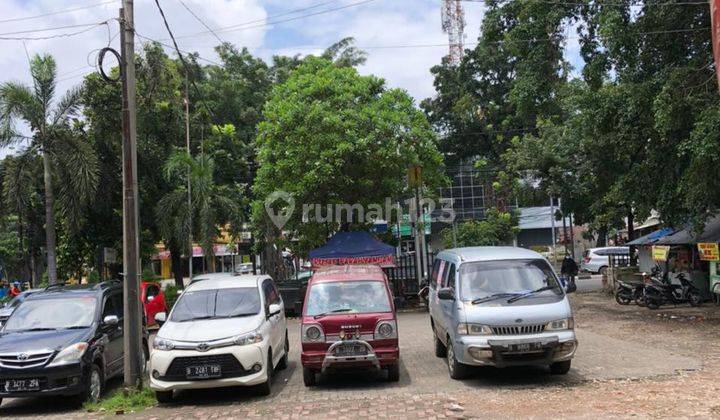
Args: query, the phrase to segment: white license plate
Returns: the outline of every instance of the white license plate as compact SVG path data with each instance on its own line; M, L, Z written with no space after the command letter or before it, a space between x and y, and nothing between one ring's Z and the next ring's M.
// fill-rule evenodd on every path
M186 367L186 379L200 379L219 378L222 374L220 365L215 364L213 365L208 365L190 366Z
M17 392L36 391L40 389L39 379L11 379L5 381L4 388L6 392Z

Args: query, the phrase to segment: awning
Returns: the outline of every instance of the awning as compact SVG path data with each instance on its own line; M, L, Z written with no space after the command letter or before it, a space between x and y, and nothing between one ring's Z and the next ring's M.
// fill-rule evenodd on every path
M367 232L356 231L358 232L338 232L323 246L309 252L309 257L313 267L328 265L369 264L374 264L383 267L391 267L395 266L394 260L395 248L380 241Z
M700 234L695 233L693 228L691 227L686 228L666 237L662 238L655 243L659 245L693 245L699 243L703 243L720 242L720 216L715 216L708 219L703 230Z
M663 238L676 232L676 230L672 228L665 228L640 237L633 240L624 245L651 245L655 243L662 238Z
M228 250L228 246L223 244L216 244L213 248L214 256L223 256L232 255L232 253ZM171 255L169 250L163 250L152 256L152 260L163 260L170 259ZM204 253L201 246L193 246L193 257L203 257ZM183 255L182 257L184 258L187 256Z

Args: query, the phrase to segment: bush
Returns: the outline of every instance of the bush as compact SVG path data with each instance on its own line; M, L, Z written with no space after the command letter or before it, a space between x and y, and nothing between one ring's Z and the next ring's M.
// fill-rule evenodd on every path
M168 313L171 310L177 299L182 290L173 284L165 287L164 291L166 304Z
M101 278L100 279L100 275L96 270L92 270L88 273L87 278L87 283L90 284L95 284L100 282Z
M160 280L160 277L156 275L152 269L150 268L146 268L142 270L142 272L141 277L143 281L156 281Z

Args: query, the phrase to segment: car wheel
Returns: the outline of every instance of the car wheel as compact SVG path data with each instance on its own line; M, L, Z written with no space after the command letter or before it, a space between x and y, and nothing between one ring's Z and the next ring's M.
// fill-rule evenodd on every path
M283 370L287 368L288 364L289 352L289 343L288 332L286 331L285 337L284 354L277 366L279 370Z
M563 375L568 373L570 369L571 365L571 360L567 360L567 361L556 362L551 364L550 366L550 370L552 374L559 375Z
M433 330L434 342L435 352L435 356L440 358L444 358L447 354L447 350L445 346L440 340L435 333L434 328Z
M274 368L272 362L272 350L268 350L268 357L266 369L266 377L267 375L266 381L259 385L259 391L261 395L265 396L270 395L271 391L272 378L274 373Z
M172 402L173 400L173 391L155 391L155 396L158 403L163 404L167 404Z
M307 387L312 387L316 385L317 383L316 376L316 372L313 370L307 367L303 367L303 377L304 385Z
M467 366L457 361L453 345L449 337L448 339L447 344L447 362L449 373L451 378L457 380L465 378L467 374Z
M399 372L399 363L394 363L396 364L389 365L387 368L387 380L390 382L398 382L399 380L400 373Z
M146 375L148 372L149 351L148 348L147 343L143 342L142 346L141 359L141 371L143 375Z
M101 370L97 364L92 364L88 376L87 375L85 386L83 392L77 396L76 402L80 405L86 402L93 403L97 402L102 394L103 386L103 379Z

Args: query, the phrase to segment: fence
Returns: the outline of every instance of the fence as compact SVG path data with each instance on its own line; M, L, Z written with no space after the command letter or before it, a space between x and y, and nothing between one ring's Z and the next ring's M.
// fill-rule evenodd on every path
M396 258L396 267L386 268L384 270L390 281L393 288L393 292L395 296L407 296L416 295L420 289L416 275L416 259L414 253L410 253ZM431 268L434 257L434 253L428 252L424 255L425 259L426 267Z

